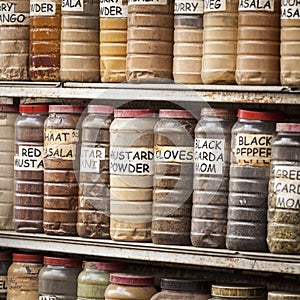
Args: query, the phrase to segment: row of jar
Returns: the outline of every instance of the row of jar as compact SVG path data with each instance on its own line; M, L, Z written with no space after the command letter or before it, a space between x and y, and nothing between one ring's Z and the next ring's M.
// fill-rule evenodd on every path
M100 1L88 0L74 0L58 1L30 0L15 1L4 1L0 14L0 80L66 81L89 82L172 82L183 84L227 84L254 85L300 85L300 9L298 1L261 0L253 1L237 0L203 1L159 0L154 3L140 0L122 1L116 2L112 0Z
M6 126L0 126L2 135L1 152L1 183L0 208L2 229L10 229L13 212L14 230L21 232L43 232L56 235L77 235L90 238L108 238L121 241L151 241L158 244L192 245L202 247L225 248L242 251L270 251L276 253L299 253L299 207L300 173L299 165L300 123L281 123L284 117L281 111L260 111L238 110L236 121L236 112L228 109L202 108L199 122L191 112L184 110L160 109L158 120L155 111L147 109L114 109L110 106L88 105L87 110L82 106L55 105L20 105L20 114L1 113Z
M205 279L165 277L160 278L160 287L155 287L155 276L150 274L128 273L126 264L114 262L84 261L78 257L46 256L33 253L13 253L12 262L9 257L9 253L0 253L0 266L2 285L0 299L12 300L16 299L25 300L59 299L78 300L86 299L127 300L163 300L186 299L193 300L224 299L233 298L237 300L247 299L258 300L277 300L300 299L300 293L296 291L291 292L277 291L268 292L263 285L237 284L217 284Z

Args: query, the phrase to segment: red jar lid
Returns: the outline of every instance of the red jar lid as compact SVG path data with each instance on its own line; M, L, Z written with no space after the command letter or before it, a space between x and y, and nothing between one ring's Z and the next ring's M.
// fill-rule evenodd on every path
M300 132L300 123L277 123L276 126L276 131L289 132Z
M237 111L228 109L220 108L203 108L202 107L200 116L203 117L214 117L228 119L236 119L236 112Z
M19 111L22 113L48 113L49 107L49 105L45 104L35 104L33 105L20 105L19 107Z
M88 105L88 113L103 113L110 114L114 112L114 108L112 106L96 105Z
M194 115L190 112L186 110L161 109L160 111L159 109L159 117L162 118L166 118L191 119L195 119Z
M72 113L79 114L83 112L85 108L85 106L73 105L50 105L49 108L49 112L60 113Z
M110 274L110 282L113 283L124 285L139 286L149 286L154 285L154 277L152 276L143 276L131 274L113 273L114 274Z
M116 109L114 112L114 117L117 118L146 118L155 117L155 111L148 109Z
M85 261L84 264L91 264L95 266L98 270L109 271L119 271L124 270L126 269L126 265L121 263L107 262L93 262Z
M16 262L27 262L38 263L42 263L43 261L43 255L39 254L29 254L17 253L13 253L13 261Z
M71 267L80 268L82 265L82 260L78 258L64 257L59 257L45 256L44 259L44 264L47 265L58 266Z
M12 252L6 251L2 252L0 252L0 261L10 261L12 256L11 253Z
M240 118L250 119L255 120L270 121L274 121L283 120L284 118L284 113L280 111L252 111L239 109L238 112L237 116Z
M5 112L18 113L19 111L19 105L7 104L4 104L0 105L0 112Z

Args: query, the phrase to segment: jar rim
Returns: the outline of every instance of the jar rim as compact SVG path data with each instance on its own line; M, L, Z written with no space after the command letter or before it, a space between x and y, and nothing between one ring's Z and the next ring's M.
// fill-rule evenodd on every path
M193 113L187 110L166 109L160 109L159 112L159 118L170 118L187 119L195 119L195 117Z
M300 123L277 123L276 126L276 131L279 132L300 132Z
M85 107L86 106L74 105L50 105L49 108L49 112L52 113L82 113L84 111Z
M110 274L110 282L113 283L124 285L137 286L149 286L154 285L154 276L148 275L139 275L124 273L114 273Z
M114 107L110 106L100 105L88 105L88 113L103 113L112 114L114 111Z
M34 263L34 262L38 263L42 263L43 261L43 255L39 254L31 254L17 253L13 253L13 261L16 262L30 262Z
M114 112L114 117L117 118L150 118L155 117L155 111L150 109L115 109Z
M57 257L55 257L45 256L44 259L44 264L57 266L74 267L81 267L82 265L82 260L78 258Z

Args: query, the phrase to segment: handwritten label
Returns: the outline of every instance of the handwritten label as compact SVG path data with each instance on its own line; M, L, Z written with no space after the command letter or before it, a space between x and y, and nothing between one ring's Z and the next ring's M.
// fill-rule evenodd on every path
M276 208L300 209L300 166L274 166L274 174L275 178L274 183L274 192L276 196Z
M128 5L166 5L168 4L168 0L129 0L128 3Z
M226 0L204 0L204 12L209 12L222 11L226 11Z
M46 295L41 295L40 297L39 295L39 300L56 300L57 299L56 296Z
M194 145L194 172L197 174L222 174L223 172L224 155L225 143L225 139L216 139L196 138Z
M275 7L274 2L274 0L239 0L239 5L238 10L241 11L258 11L273 12Z
M8 293L7 292L7 276L0 276L0 294Z
M43 147L20 146L19 146L18 152L19 153L15 155L14 160L14 169L16 170L37 171L41 171L44 169L43 156Z
M24 25L28 26L29 24L29 14L24 12L25 13L16 13L15 11L15 7L18 3L12 3L8 2L0 1L0 25Z
M299 20L300 18L300 2L297 0L281 0L281 19L294 19Z
M35 16L55 16L56 12L56 4L55 2L45 1L30 1L30 16L34 17Z
M127 3L123 3L123 1L121 0L100 0L100 17L122 18L126 18L128 15L128 7Z
M240 165L263 166L269 166L271 158L271 143L274 135L250 134L237 134L235 138L235 146L233 150L236 158L236 162Z
M4 126L7 125L7 114L0 113L0 126Z
M197 0L181 1L183 0L175 0L174 7L174 13L177 14L203 14L203 1Z
M114 147L110 147L110 173L117 175L138 175L142 176L149 175L154 175L153 167L154 151L150 148L132 148Z
M168 162L178 162L193 163L194 156L193 155L193 147L176 147L167 146L163 147L155 147L154 150L154 157L155 161Z
M105 148L104 148L81 147L80 167L80 171L82 172L95 173L99 173L100 169L100 164L101 160L105 160Z
M83 12L84 10L84 5L83 0L62 0L62 11L81 12L79 11Z

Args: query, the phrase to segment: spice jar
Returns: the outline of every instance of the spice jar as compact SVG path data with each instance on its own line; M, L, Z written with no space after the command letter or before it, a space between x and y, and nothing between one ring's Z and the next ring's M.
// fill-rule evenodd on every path
M126 74L127 81L132 82L170 82L172 78L173 46L174 10L174 0L159 0L150 3L142 0L128 0L128 24L127 47Z
M236 53L238 33L238 0L224 0L222 1L204 1L203 47L202 66L201 75L203 83L208 84L235 84L236 58Z
M44 177L43 172L44 168L43 155L44 150L43 145L44 120L48 117L48 105L40 104L35 105L19 105L20 114L16 120L15 137L15 157L14 164L15 184L14 207L14 217L13 221L15 231L24 232L43 232L43 213Z
M206 300L210 298L210 289L211 287L209 282L192 279L181 279L161 278L161 282L160 284L162 291L154 295L150 300L170 300L179 299L200 300Z
M226 241L226 246L228 249L245 251L267 251L266 239L267 231L267 208L268 188L271 154L271 144L275 133L276 121L283 120L283 113L278 111L258 111L238 110L238 119L232 129L231 157L230 172L228 208L228 217Z
M113 111L113 107L109 106L93 105L88 105L88 114L82 122L82 142L80 162L80 172L79 195L77 225L77 232L80 237L101 238L109 238L110 219L109 214L110 214L109 183L109 144L110 140L109 129L112 121Z
M183 110L175 110L163 109L159 111L159 119L154 128L154 159L153 195L152 218L152 226L151 235L153 243L160 244L165 244L190 245L190 235L193 181L193 155L194 131L197 121L189 111Z
M193 246L202 247L225 248L228 200L229 172L231 141L231 130L236 118L236 114L234 110L218 108L203 108L200 115L200 119L195 129L194 158L194 187L192 213L191 232L191 239Z
M92 262L86 261L84 263L84 267L83 271L79 274L78 279L77 295L77 299L95 299L99 300L102 299L104 300L105 298L104 294L107 287L110 283L110 272L119 272L125 269L125 265L121 263L107 262Z
M100 77L99 66L99 1L95 0L85 0L81 1L62 1L61 31L60 72L60 77L61 81L94 82L98 82Z
M268 300L299 300L300 298L300 292L293 292L275 291L272 291L268 292Z
M7 298L7 284L8 286L7 273L9 268L11 264L11 253L7 251L1 251L0 254L0 299L2 300L6 300Z
M78 185L77 180L79 172L80 152L81 128L81 122L84 116L80 117L85 107L80 106L64 105L50 105L49 110L49 117L45 120L44 127L44 140L45 154L44 161L45 165L44 176L44 230L46 234L63 235L76 235L77 212L78 198Z
M0 105L0 139L1 141L0 146L0 230L8 230L13 229L12 221L13 217L13 209L14 187L14 154L15 148L15 121L18 116L19 109L17 105Z
M40 270L43 266L43 256L39 254L29 254L13 253L13 262L10 266L7 274L8 278L7 295L7 300L13 300L18 299L27 300L38 299L38 279Z
M154 286L154 276L145 276L141 275L127 274L116 273L114 274L110 274L110 282L111 282L108 286L105 291L105 300L133 300L137 299L142 300L150 300L152 296L157 292Z
M110 127L110 223L110 235L113 240L132 241L149 241L151 237L152 204L153 180L153 152L154 134L153 129L156 122L155 114L152 110L146 109L139 109L133 110L119 109L114 112L114 119Z
M81 266L82 262L81 259L68 257L54 257L44 256L44 265L39 274L39 288L38 286L39 299L76 299L77 289L77 280L78 276L82 269Z
M260 286L240 284L213 284L211 290L212 299L216 300L229 299L242 300L246 299L259 300L265 300L266 294L266 290L264 286Z
M300 217L300 206L299 202L300 186L300 123L277 123L277 134L273 140L272 144L271 171L269 185L268 208L268 228L267 241L270 252L274 253L291 254L300 254L300 233L299 229Z

